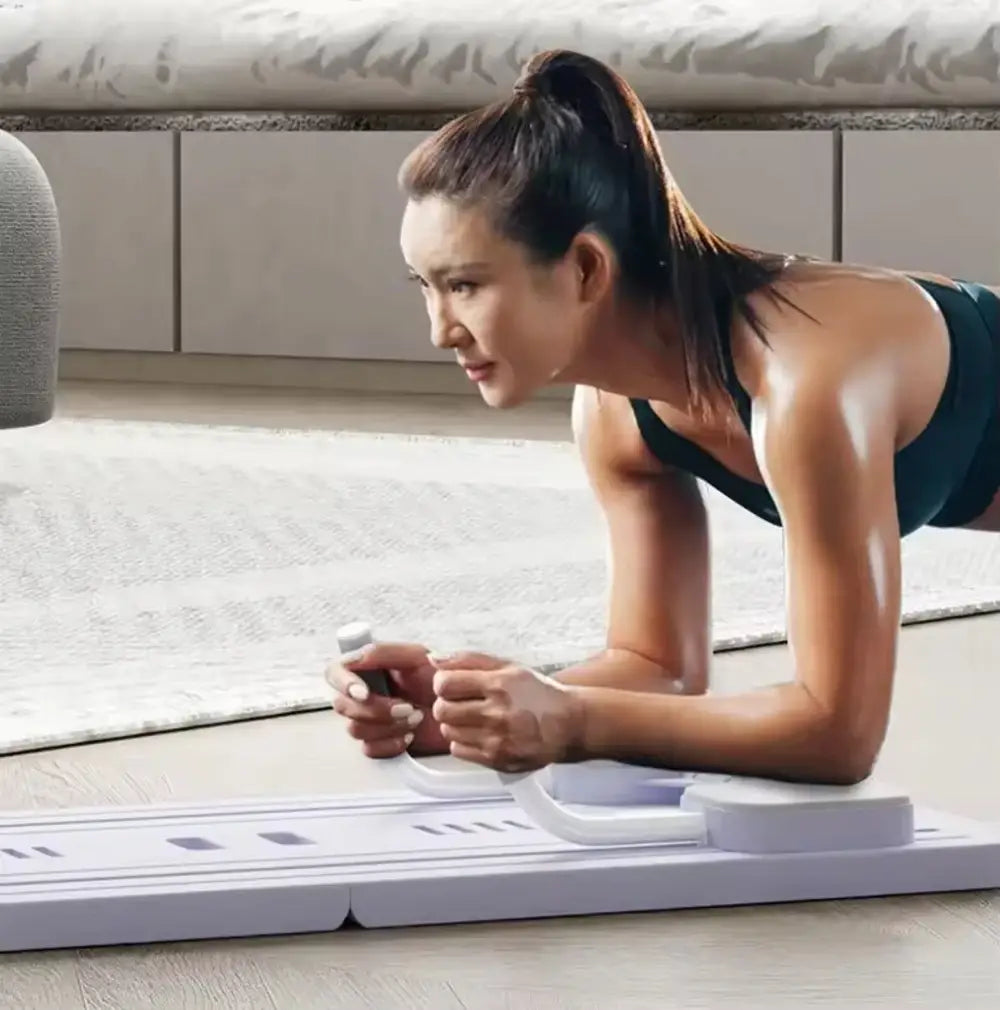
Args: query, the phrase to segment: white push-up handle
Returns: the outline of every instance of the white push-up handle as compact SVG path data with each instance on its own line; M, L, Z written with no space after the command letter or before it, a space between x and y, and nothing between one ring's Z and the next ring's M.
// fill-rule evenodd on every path
M488 799L509 797L509 791L502 782L498 782L496 774L484 769L445 771L434 769L405 753L390 760L403 784L414 791L427 796L444 799Z
M701 812L676 810L643 813L588 815L569 811L552 798L544 788L536 774L516 775L497 773L500 780L507 788L524 813L540 827L557 837L586 846L617 844L640 844L677 842L704 843L707 839L706 819Z
M475 770L448 772L432 769L405 753L392 760L404 784L418 793L445 799L475 799L512 797L526 815L541 828L562 839L587 846L677 842L702 843L706 837L706 819L701 812L676 810L631 814L585 815L567 810L549 794L537 773L515 774ZM374 641L370 626L364 622L354 622L338 630L338 642L342 654L352 652ZM388 677L383 671L358 671L370 689L384 695L390 694Z
M588 815L567 810L546 791L539 773L515 774L475 770L447 772L431 769L406 753L392 760L402 781L410 788L424 795L447 799L468 799L513 798L526 816L542 829L559 838L586 846L679 842L703 842L706 834L705 817L699 812L675 810L635 814Z

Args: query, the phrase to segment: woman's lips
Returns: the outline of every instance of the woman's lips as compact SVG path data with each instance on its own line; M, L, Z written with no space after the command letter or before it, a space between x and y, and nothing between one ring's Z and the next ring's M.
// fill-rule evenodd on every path
M493 367L493 363L489 362L488 363L473 365L467 365L463 366L466 373L471 381L477 382L482 380L489 374Z

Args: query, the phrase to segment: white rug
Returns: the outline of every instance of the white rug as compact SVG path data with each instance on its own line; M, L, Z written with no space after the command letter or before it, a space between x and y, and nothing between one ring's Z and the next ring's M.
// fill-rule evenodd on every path
M42 427L0 432L0 753L327 706L331 696L321 673L336 651L335 629L347 620L370 619L381 636L420 641L434 648L474 647L549 669L584 657L602 646L605 597L604 528L572 446L565 444L57 419ZM729 648L782 639L785 631L781 534L712 493L716 647ZM922 531L905 541L905 619L926 619L997 608L1000 603L1000 538L960 532Z

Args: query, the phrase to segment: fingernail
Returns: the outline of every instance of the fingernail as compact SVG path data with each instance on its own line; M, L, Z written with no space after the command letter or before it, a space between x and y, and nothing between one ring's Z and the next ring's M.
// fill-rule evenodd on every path
M369 696L369 691L366 685L362 682L354 682L348 685L347 690L348 695L355 700L362 701L366 700Z
M414 734L410 733L404 736L404 744L407 748L411 745L414 739Z
M341 653L340 657L341 663L350 663L365 658L373 649L373 645L368 645L357 649Z
M408 719L414 713L414 709L412 705L407 703L399 703L391 707L390 714L393 719L399 720Z
M420 710L412 712L414 713L408 717L408 724L413 727L418 726L422 721L424 717L424 712Z
M439 663L446 662L450 657L449 655L430 652L427 654L427 658L434 663Z

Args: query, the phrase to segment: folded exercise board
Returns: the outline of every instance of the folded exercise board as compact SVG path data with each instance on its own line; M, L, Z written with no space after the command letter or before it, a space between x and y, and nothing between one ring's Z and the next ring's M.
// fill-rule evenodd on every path
M604 762L557 766L526 776L436 771L405 756L397 760L400 789L374 794L275 801L68 810L0 815L0 949L8 951L192 939L333 931L349 922L372 927L560 916L1000 887L1000 827L914 807L907 796L875 781L849 787L813 787L719 776L680 775Z

